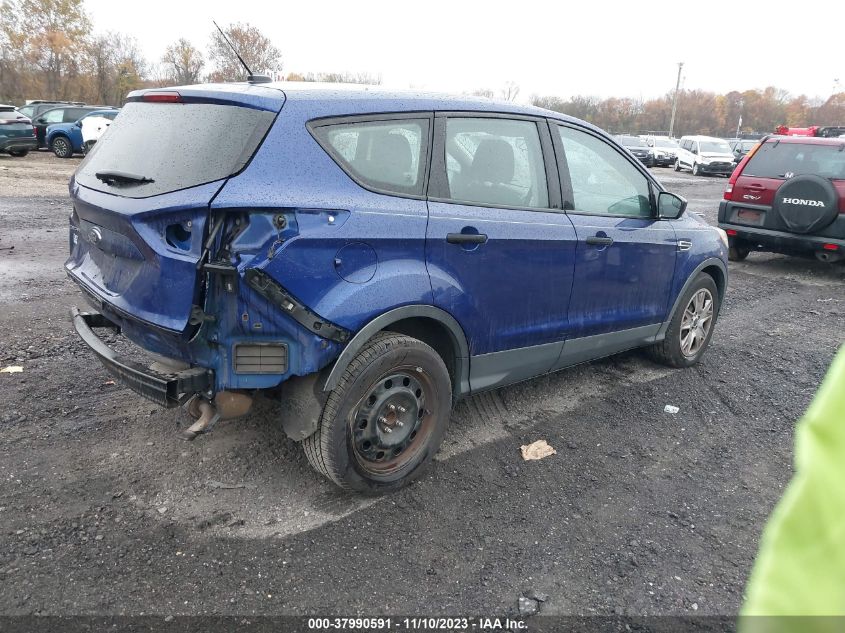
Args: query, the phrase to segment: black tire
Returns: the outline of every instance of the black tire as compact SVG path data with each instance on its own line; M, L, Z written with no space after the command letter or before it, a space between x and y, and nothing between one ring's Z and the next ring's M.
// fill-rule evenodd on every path
M55 136L51 142L50 148L57 157L62 158L71 158L73 154L73 147L69 139L64 136Z
M738 243L732 242L729 246L728 255L729 261L742 261L746 259L750 252L750 249Z
M330 393L323 410L317 431L302 442L307 459L314 468L342 488L372 494L391 492L408 484L421 474L437 452L446 430L451 410L451 383L448 371L442 359L430 346L414 338L390 332L382 332L366 344L345 370L336 388ZM376 397L375 393L387 385L398 391L396 397L408 397L403 388L419 386L412 394L416 397L418 409L409 404L411 420L393 427L398 439L404 433L407 444L398 446L393 452L379 444L382 440L361 441L364 433L384 439L383 417L378 417L392 397L388 391ZM404 386L392 382L397 376L403 379ZM366 455L364 449L378 451L373 455Z
M695 176L699 176L700 174L700 169L698 165L698 163L694 162L692 166L691 173Z
M720 301L717 287L712 277L705 273L700 273L686 291L678 303L678 307L672 317L665 336L664 340L655 344L648 349L650 356L656 361L671 367L680 368L689 367L699 362L707 348L712 337L719 311ZM685 314L691 301L699 291L707 291L711 302L712 315L709 325L699 347L693 353L687 354L682 349L682 334L681 330Z
M10 149L9 154L14 157L25 157L29 152L29 150L11 150Z
M676 159L673 166L674 170L674 171L679 172L681 171L681 167L679 159Z

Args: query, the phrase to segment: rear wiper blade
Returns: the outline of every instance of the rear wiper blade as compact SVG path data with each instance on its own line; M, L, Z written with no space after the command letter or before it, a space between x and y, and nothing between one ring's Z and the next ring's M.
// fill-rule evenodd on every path
M121 171L104 171L95 173L96 178L107 184L139 184L154 183L153 179L143 176Z

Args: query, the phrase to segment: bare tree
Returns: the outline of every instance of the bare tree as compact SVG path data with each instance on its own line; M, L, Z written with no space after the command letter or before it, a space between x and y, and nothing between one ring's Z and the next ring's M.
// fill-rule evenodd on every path
M204 64L204 60L200 51L184 38L181 38L174 43L168 46L162 59L167 80L174 85L194 84L199 82Z
M281 52L258 28L246 23L235 23L224 29L225 34L253 73L276 73L282 70ZM246 72L232 49L217 29L212 32L209 50L209 61L214 66L208 80L215 81L232 81L245 78Z
M502 89L501 92L502 99L510 102L515 101L520 91L519 87L516 83L512 81L508 81Z
M290 73L287 77L287 81L323 82L372 85L382 85L382 75L375 75L365 72L358 72L356 73L345 71L343 72L311 72L303 74L299 73Z
M108 32L94 37L88 47L88 60L89 66L87 80L90 85L87 93L94 102L104 104L119 105L129 91L141 87L147 70L146 61L141 53L136 39L114 32Z

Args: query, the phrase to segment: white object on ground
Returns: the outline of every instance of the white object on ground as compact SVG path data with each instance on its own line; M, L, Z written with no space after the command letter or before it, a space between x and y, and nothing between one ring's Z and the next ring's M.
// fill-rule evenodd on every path
M523 459L527 461L532 460L538 460L557 453L558 452L545 441L547 440L538 440L530 444L521 446L521 451Z
M664 408L664 412L668 413L675 414L679 412L679 407L673 405L667 404Z
M8 366L0 370L0 373L19 373L23 372L23 367L21 366Z

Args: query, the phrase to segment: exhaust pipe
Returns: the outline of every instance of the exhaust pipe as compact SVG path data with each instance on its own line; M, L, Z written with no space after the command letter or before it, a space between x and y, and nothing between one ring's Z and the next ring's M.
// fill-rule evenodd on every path
M225 391L217 394L212 402L197 394L186 403L185 408L187 412L195 421L189 428L185 429L179 433L179 438L186 441L193 441L199 435L210 431L216 422L222 419L231 419L245 415L250 410L253 400L252 396L245 393Z
M843 255L839 253L826 251L818 251L814 253L818 260L827 263L835 263L843 259Z

